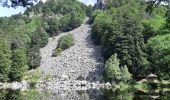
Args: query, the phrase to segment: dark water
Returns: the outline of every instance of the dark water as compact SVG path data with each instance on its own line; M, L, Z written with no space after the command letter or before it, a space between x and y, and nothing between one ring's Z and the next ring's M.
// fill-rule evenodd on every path
M39 92L35 89L29 89L31 90L24 91L14 90L16 91L10 90L0 90L0 100L170 100L170 93L166 92L162 94L163 93L157 94L141 94L136 91L130 89L125 91L115 90L117 91L108 90L104 89L100 90L96 90L78 91L59 91L56 93L52 93L44 91ZM154 97L155 95L155 99Z

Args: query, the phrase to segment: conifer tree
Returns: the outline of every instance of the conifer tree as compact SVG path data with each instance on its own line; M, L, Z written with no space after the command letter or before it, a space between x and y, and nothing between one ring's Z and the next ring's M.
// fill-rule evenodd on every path
M11 59L10 61L11 56L11 52L10 47L7 42L6 40L0 39L0 81L7 81L8 79L8 75L10 71L11 65Z
M106 61L105 67L106 75L107 80L112 81L120 81L121 77L121 72L119 66L119 61L117 57L117 54L113 55Z

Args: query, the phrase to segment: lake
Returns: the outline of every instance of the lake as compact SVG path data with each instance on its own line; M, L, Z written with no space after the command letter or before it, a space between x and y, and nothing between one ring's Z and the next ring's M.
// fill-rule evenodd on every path
M159 94L155 93L145 94L141 93L141 90L140 92L132 89L128 89L124 91L116 90L100 89L101 90L96 89L92 89L84 91L63 91L65 90L60 91L56 91L55 93L47 91L48 90L42 90L30 89L25 91L15 90L0 90L0 100L170 100L170 92L166 92L160 91Z

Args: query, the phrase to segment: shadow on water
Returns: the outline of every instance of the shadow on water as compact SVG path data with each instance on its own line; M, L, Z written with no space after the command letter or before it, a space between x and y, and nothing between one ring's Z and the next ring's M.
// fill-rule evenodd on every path
M103 90L103 94L104 100L170 100L170 93L166 93L158 95L155 95L145 94L146 95L137 93L136 92L135 90L129 90L123 91L117 90L113 92L112 90Z

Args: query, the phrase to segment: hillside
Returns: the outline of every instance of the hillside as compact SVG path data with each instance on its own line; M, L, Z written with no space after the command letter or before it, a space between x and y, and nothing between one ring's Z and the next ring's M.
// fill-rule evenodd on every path
M10 17L1 17L0 20L0 72L1 70L0 77L0 81L6 82L9 81L21 81L27 72L28 71L32 69L35 69L40 66L41 57L40 54L40 48L44 47L48 42L48 38L54 36L61 34L59 33L70 31L80 26L83 22L86 15L86 6L82 3L76 0L64 0L60 1L52 0L48 0L46 3L40 2L34 6L27 9L24 14L20 14L14 15Z
M123 82L127 83L132 81L141 79L151 73L158 75L159 79L164 79L169 80L170 76L169 71L170 60L169 53L169 26L169 14L170 12L168 6L162 5L149 5L148 3L135 0L98 0L95 7L87 6L77 0L49 0L45 3L41 2L27 9L24 14L20 14L9 17L4 17L0 18L0 69L0 80L4 82L15 81L20 81L24 79L25 73L33 69L42 68L45 74L47 74L47 68L51 74L55 74L51 76L56 76L56 72L59 74L67 74L71 78L76 78L84 74L85 79L92 70L98 61L95 61L100 54L99 60L102 60L103 69L101 69L104 73L101 80L107 82L111 82L116 83ZM66 49L60 48L56 48L58 39L63 33L66 34L69 32L75 37L75 45ZM87 15L89 16L91 25L82 24ZM57 57L51 57L53 50L58 53L62 54ZM70 70L72 73L74 66L76 70L76 75L69 72ZM85 62L85 58L90 59L86 61L93 62L90 64ZM98 46L101 47L101 54L98 50ZM67 45L70 41L65 40ZM92 46L92 41L96 44ZM88 79L93 78L91 75ZM149 8L151 12L147 12ZM93 54L93 51L98 53ZM80 48L83 51L79 51ZM84 66L82 63L84 60ZM94 55L90 56L90 54Z

